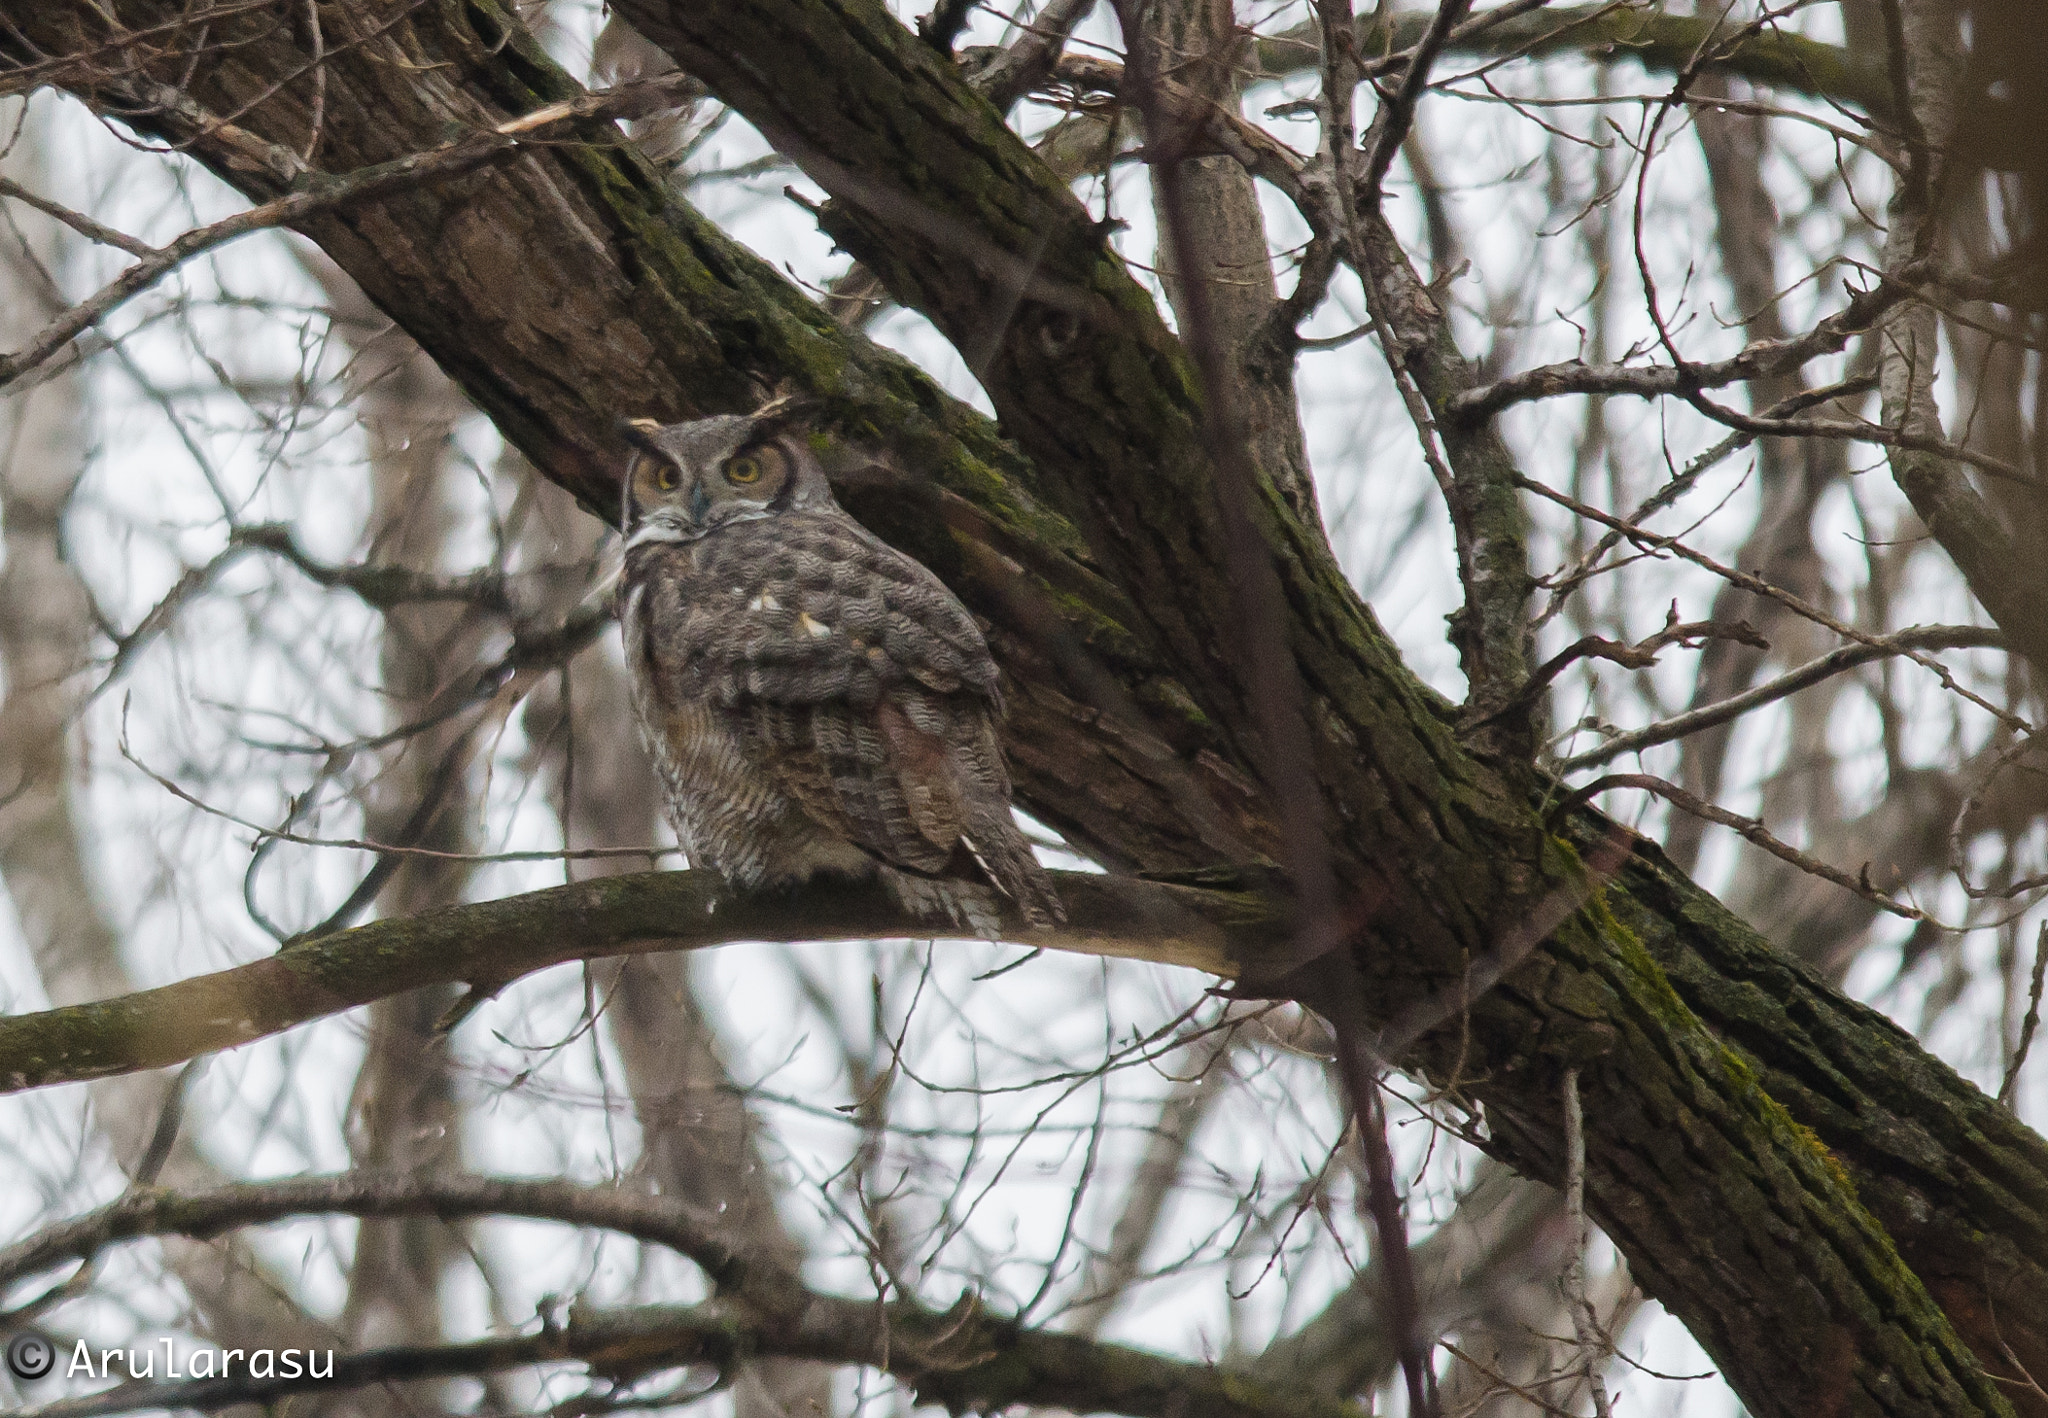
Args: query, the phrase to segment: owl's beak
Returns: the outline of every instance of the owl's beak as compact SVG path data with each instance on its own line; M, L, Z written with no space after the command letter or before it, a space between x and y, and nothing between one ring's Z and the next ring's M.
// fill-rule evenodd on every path
M703 527L711 505L711 501L702 481L693 479L689 494L687 509L692 526L699 529Z

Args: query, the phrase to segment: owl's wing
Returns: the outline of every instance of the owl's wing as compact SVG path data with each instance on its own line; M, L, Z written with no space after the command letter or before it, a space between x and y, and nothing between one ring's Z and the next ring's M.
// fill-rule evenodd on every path
M887 865L921 874L943 874L953 867L978 803L963 771L962 737L949 738L915 725L912 714L930 724L936 719L951 719L968 744L977 736L992 739L985 714L963 712L965 705L936 703L926 696L909 696L909 703L890 697L869 706L834 703L788 706L757 703L747 717L747 735L757 743L779 786L825 828Z
M730 712L756 752L748 754L822 826L891 866L926 873L945 871L982 819L997 809L1008 824L1007 782L993 726L1001 711L994 662L971 615L927 569L882 543L841 514L789 515L732 529L706 550L698 582L707 589L718 624L694 636L688 686Z

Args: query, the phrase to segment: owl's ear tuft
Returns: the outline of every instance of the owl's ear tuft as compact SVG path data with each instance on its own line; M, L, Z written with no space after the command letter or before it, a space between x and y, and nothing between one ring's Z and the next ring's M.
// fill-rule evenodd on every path
M757 436L781 432L822 412L824 407L823 401L812 396L799 394L784 394L761 406L751 417Z
M649 447L651 439L660 433L664 426L657 420L650 418L622 418L617 421L616 426L620 434L631 444L644 449Z

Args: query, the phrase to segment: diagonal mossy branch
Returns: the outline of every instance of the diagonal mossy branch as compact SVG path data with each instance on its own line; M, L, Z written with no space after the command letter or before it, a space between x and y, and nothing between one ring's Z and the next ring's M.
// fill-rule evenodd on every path
M1583 814L1570 823L1575 852L1545 841L1514 769L1456 742L1334 567L1320 533L1269 497L1258 521L1296 617L1288 632L1318 718L1317 758L1340 873L1362 926L1356 949L1383 1020L1446 992L1562 899L1575 903L1541 950L1471 1001L1468 1035L1421 1039L1404 1061L1452 1081L1474 1069L1495 1142L1537 1176L1559 1173L1559 1070L1582 1059L1600 1101L1588 1108L1589 1202L1651 1291L1683 1317L1754 1411L1791 1413L1850 1392L1855 1412L1948 1414L2007 1406L1850 1189L1865 1179L1832 1162L1867 1145L1857 1136L1826 1157L1758 1081L1756 1068L1704 1026L1728 997L1676 995L1671 977L1721 941L1694 942L1681 917L1622 927L1638 870L1595 868L1610 828ZM661 0L619 0L619 12L747 117L834 196L820 217L829 232L968 354L997 409L1104 568L1143 613L1152 637L1236 747L1265 734L1227 649L1237 607L1224 562L1190 371L1080 209L975 95L874 0L747 0L711 8ZM1119 317L1084 322L1003 282L983 246L1035 264L1062 288L1099 293ZM2001 1259L1999 1284L2041 1290L2043 1257ZM1795 1036L1743 1038L1779 1060L1819 1042ZM1927 1265L1927 1227L1888 1209ZM1977 1354L2002 1363L1999 1337L1975 1325ZM2029 1188L2046 1176L2039 1139L2028 1137ZM1448 342L1422 347L1449 372L1464 359ZM1859 1037L1870 1029L1833 1004L1822 1012ZM1814 1367L1816 1346L1839 1354L1829 1373ZM1687 914L1719 910L1695 888ZM1751 1258L1737 1276L1722 1261L1738 1252ZM1298 978L1253 987L1304 991Z
M528 973L571 960L717 946L735 942L929 937L930 925L906 916L879 888L821 879L796 891L743 893L707 870L606 877L483 903L455 906L290 943L273 955L249 964L105 1001L0 1018L0 1093L164 1067L430 984L467 983L478 1001ZM1214 890L1084 873L1057 873L1069 923L1050 930L1015 928L1010 938L1044 948L1180 965L1230 977L1284 940L1284 908L1255 891Z

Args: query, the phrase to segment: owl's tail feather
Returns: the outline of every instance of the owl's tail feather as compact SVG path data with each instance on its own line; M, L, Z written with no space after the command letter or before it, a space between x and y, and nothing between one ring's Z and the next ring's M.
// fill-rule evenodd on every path
M967 857L957 859L951 875L923 875L891 866L880 866L881 879L906 912L932 924L948 923L993 941L1003 937L1003 899L1012 902L1028 926L1044 929L1064 922L1067 914L1049 878L1014 825L1004 822L994 831L985 830L978 838L960 837ZM965 878L976 867L987 883Z
M996 941L1003 935L1000 903L996 892L981 883L916 875L886 867L879 872L882 880L905 912L933 926L950 925L965 933Z
M994 887L1013 902L1030 926L1044 928L1064 923L1067 915L1048 874L1038 863L1024 837L1012 821L1004 820L990 824L989 828L976 836L962 835L962 843Z

